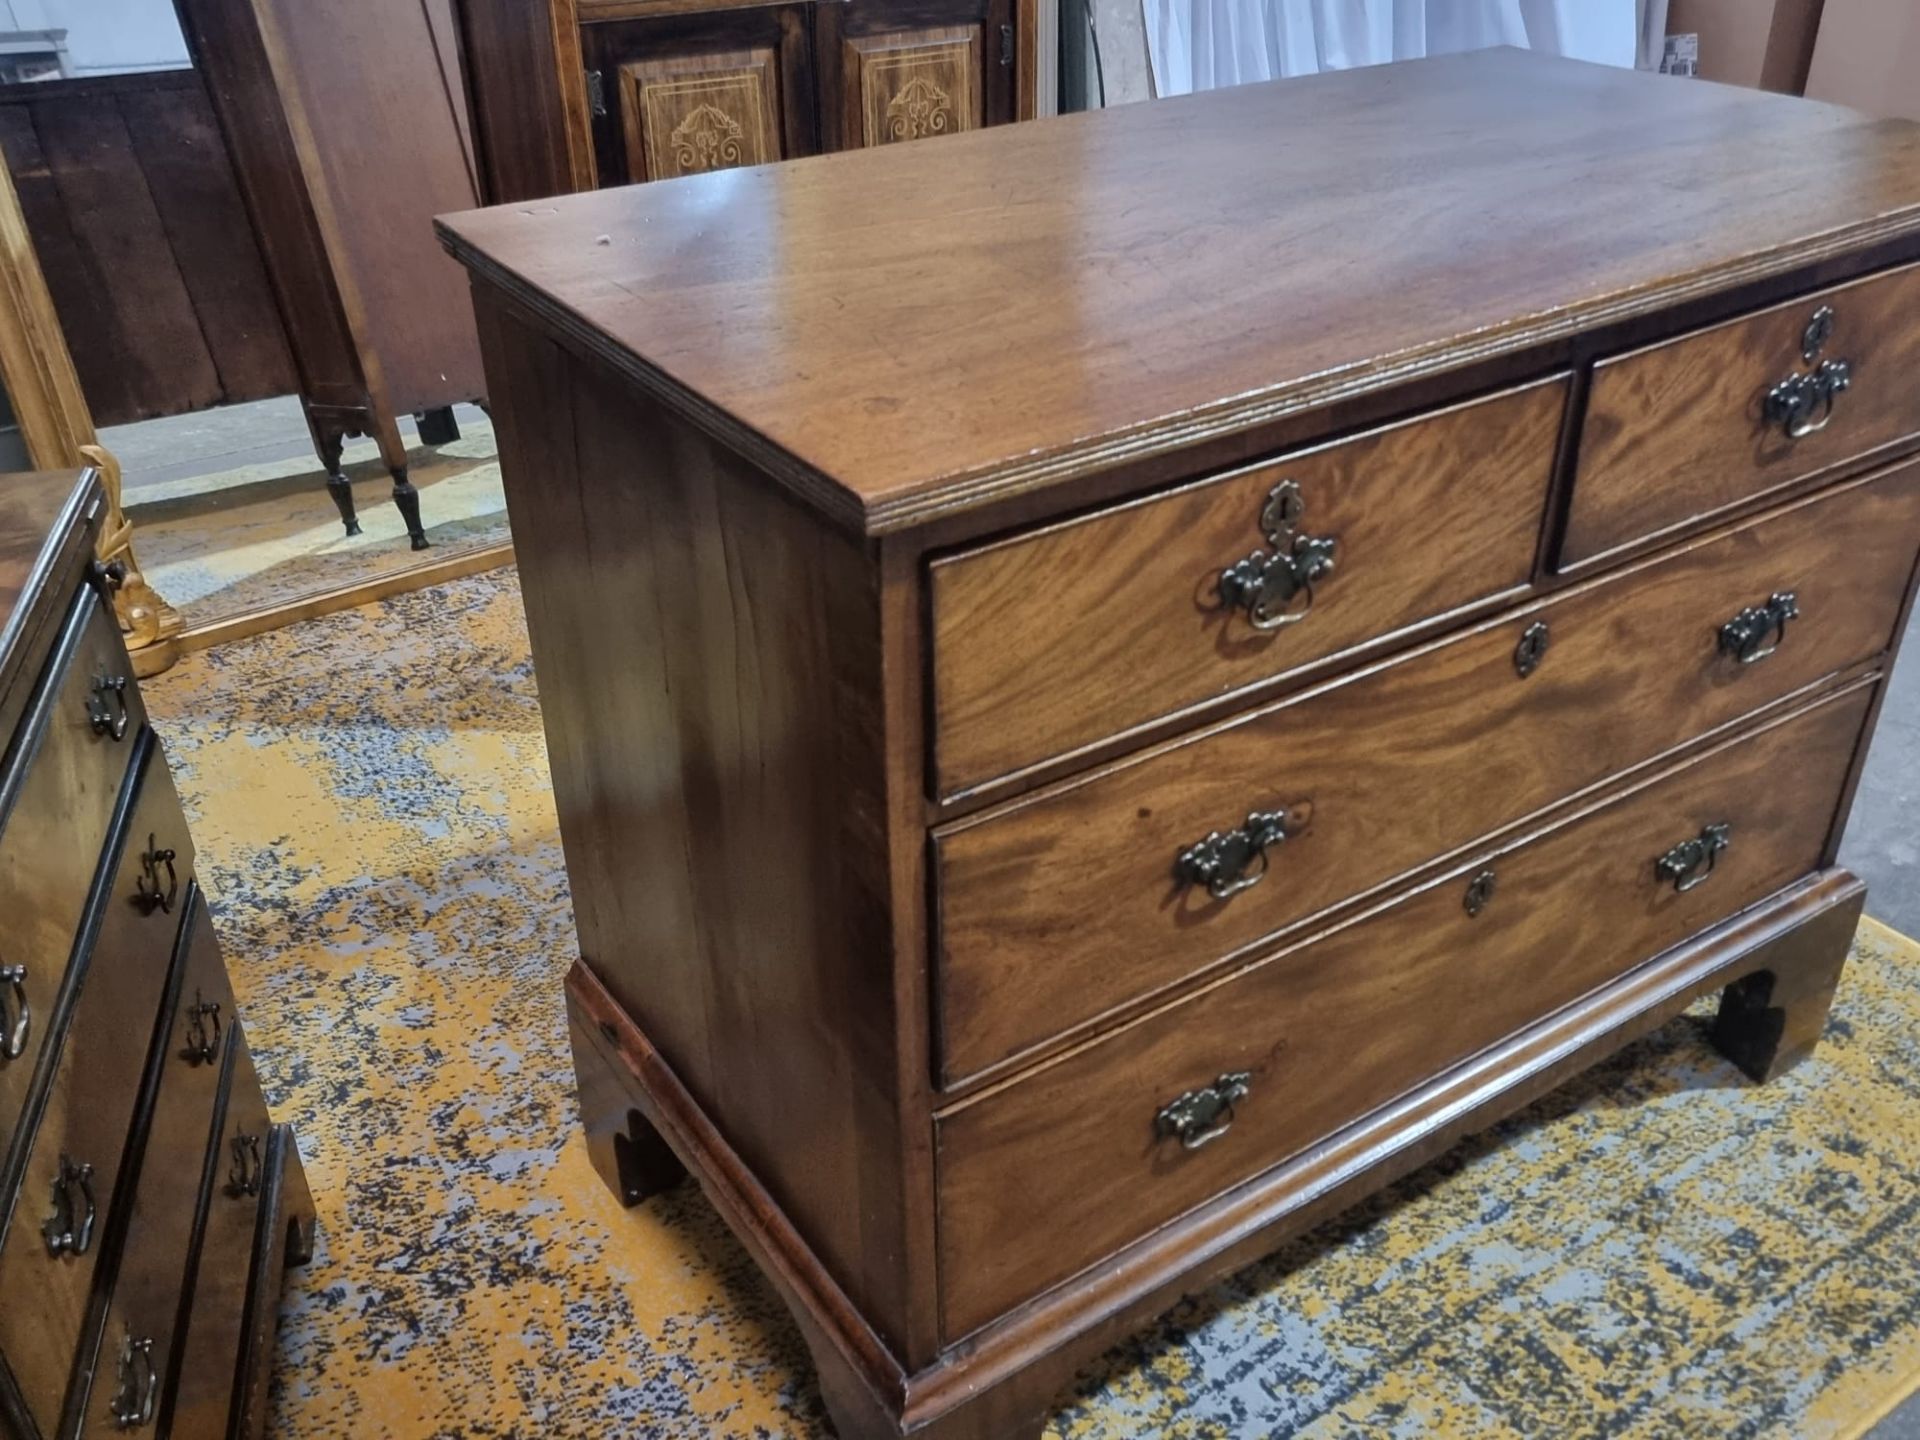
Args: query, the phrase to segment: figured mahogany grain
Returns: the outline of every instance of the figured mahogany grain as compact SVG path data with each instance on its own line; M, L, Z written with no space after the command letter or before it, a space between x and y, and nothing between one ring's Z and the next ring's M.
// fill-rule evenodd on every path
M124 775L144 723L144 712L110 608L89 588L81 588L78 604L68 615L54 661L57 668L25 722L30 730L0 788L0 913L11 917L0 941L0 964L25 970L21 985L30 1013L26 1047L16 1059L0 1058L0 1155L12 1138L39 1054L54 1025L58 997ZM96 680L117 676L126 681L127 726L121 740L95 730L88 707ZM48 844L50 835L61 835L64 843Z
M1596 363L1581 438L1577 476L1560 562L1563 568L1701 518L1920 433L1920 293L1920 266L1913 266L1798 298L1741 319ZM1795 440L1765 416L1766 395L1781 380L1810 371L1822 358L1849 362L1852 379L1824 429ZM1813 362L1803 359L1803 337L1811 318L1823 307L1833 310L1832 334Z
M1234 472L1193 486L946 558L930 566L937 792L947 794L1222 695L1257 685L1366 641L1484 600L1523 591L1531 574L1568 385L1557 379ZM1257 550L1273 553L1261 521L1271 491L1284 481L1297 484L1304 506L1297 532L1336 540L1335 571L1316 586L1311 609L1298 623L1263 631L1219 601L1219 573Z
M174 1370L186 1329L203 1313L211 1323L219 1312L213 1304L181 1314L181 1300L201 1223L202 1187L220 1091L228 1069L224 1052L239 1041L234 1008L217 942L197 888L189 901L180 936L186 963L173 1012L164 1024L157 1094L140 1150L124 1244L84 1406L83 1437L107 1437L142 1426L122 1426L114 1418L117 1403L143 1400L146 1373L155 1377L153 1418L157 1428L167 1378ZM145 1371L127 1353L127 1347L145 1342L152 1369ZM221 1254L219 1264L232 1268L245 1253L244 1247ZM208 1059L199 1045L211 1042L218 1024L217 1051ZM219 1007L196 1022L192 1009L203 1004ZM187 1428L176 1433L213 1437L223 1432ZM219 1376L231 1390L232 1361Z
M928 1148L930 1129L901 1104L904 1016L894 997L893 810L919 797L919 774L889 762L882 578L854 539L819 524L790 496L762 484L744 462L485 302L478 307L483 348L501 396L493 411L516 542L582 956L707 1106L725 1114L726 1135L889 1341L909 1349L907 1154Z
M1309 941L940 1119L942 1330L948 1342L1188 1208L1276 1163L1457 1061L1624 972L1639 961L1815 870L1872 693L1862 687L1682 766L1548 837L1471 859L1450 875L1325 937ZM1195 1150L1156 1135L1155 1116L1168 1102L1229 1072L1250 1072L1252 1085L1224 1134ZM1683 894L1658 878L1654 863L1671 846L1723 821L1733 837L1710 879ZM1498 876L1491 901L1475 916L1462 903L1470 880L1485 869Z
M939 184L925 185L930 154L899 145L442 218L442 239L477 272L851 527L882 530L1372 389L1517 350L1920 230L1920 128L1792 99L1501 50L1329 74L985 130L938 140Z
M1908 463L1389 663L935 833L940 921L937 957L942 1072L950 1083L1258 942L1311 915L1886 649L1920 541L1920 463ZM1251 811L1290 810L1301 831L1274 850L1262 881L1223 901L1175 877L1176 856L1211 833L1240 825ZM1743 666L1717 650L1721 622L1783 590L1797 591L1802 612L1774 656ZM1546 622L1552 645L1531 677L1519 676L1513 654L1525 628Z
M38 1296L36 1306L0 1307L0 1348L44 1434L57 1426L96 1271L106 1250L109 1219L124 1196L117 1190L123 1154L170 965L178 912L145 914L134 900L151 834L160 847L174 847L182 892L193 867L191 846L165 764L153 752L127 830L127 841L104 901L97 940L83 972L78 998L20 1175L19 1197L0 1245L0 1293ZM50 1255L41 1226L53 1213L53 1187L64 1155L76 1165L91 1165L97 1217L91 1246L84 1255Z

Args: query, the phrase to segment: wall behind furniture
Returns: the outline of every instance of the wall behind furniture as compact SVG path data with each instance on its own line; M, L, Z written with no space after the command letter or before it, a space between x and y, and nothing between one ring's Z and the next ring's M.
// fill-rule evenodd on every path
M294 366L222 137L197 71L173 69L147 73L56 80L0 87L0 144L88 402L98 424L114 424L284 393L295 388Z
M1826 0L1805 89L1807 97L1831 101L1880 116L1920 119L1920 8L1910 0Z

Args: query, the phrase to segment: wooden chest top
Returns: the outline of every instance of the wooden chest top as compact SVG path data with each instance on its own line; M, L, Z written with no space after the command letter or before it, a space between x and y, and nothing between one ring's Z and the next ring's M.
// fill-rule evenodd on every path
M1138 458L1415 377L1520 350L1920 228L1920 126L1774 96L1502 50L1225 91L941 139L924 146L881 148L451 216L439 222L448 249L528 307L853 529L887 532L1115 461Z

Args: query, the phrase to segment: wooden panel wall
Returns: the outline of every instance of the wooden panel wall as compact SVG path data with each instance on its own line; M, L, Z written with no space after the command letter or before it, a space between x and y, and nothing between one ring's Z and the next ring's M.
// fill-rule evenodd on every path
M286 393L297 389L293 360L221 134L197 71L178 70L0 88L0 142L95 421L104 425Z

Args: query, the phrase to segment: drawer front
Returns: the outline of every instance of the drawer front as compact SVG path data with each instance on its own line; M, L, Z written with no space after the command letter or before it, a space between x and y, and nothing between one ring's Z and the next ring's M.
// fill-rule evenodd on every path
M1754 498L1920 432L1920 267L1910 267L1819 293L1716 327L1596 364L1580 445L1577 477L1560 562L1562 569ZM1835 389L1843 365L1845 389Z
M46 1432L56 1423L82 1331L96 1264L118 1195L121 1162L169 970L181 897L177 889L167 910L152 904L146 857L174 847L174 872L183 890L191 859L184 822L163 760L155 747L148 762L114 878L106 894L97 938L80 974L80 988L50 1081L0 1252L0 1294L37 1296L33 1307L0 1307L0 1341L29 1407ZM156 861L161 896L166 894L168 867Z
M170 1023L151 1120L143 1144L133 1202L104 1329L99 1336L82 1434L94 1436L159 1433L166 1381L178 1339L176 1330L193 1249L209 1158L223 1163L228 1157L211 1152L220 1137L213 1132L228 1050L236 1044L233 1003L204 901L195 890L189 898L185 919L186 967Z
M940 923L938 974L942 1068L950 1082L1274 935L1285 926L1367 891L1881 650L1890 642L1920 539L1920 463L1821 496L1338 683L935 834ZM1288 832L1235 870L1225 858L1211 884L1181 877L1182 856L1204 859L1210 835L1229 851L1255 815ZM1750 664L1720 649L1722 626L1747 612ZM1764 607L1792 591L1799 611L1777 644ZM1522 652L1535 625L1545 625L1549 648L1525 676Z
M1413 1086L1818 867L1872 693L1864 685L1689 762L1558 830L1464 865L1452 875L1174 1005L952 1113L938 1121L939 1233L943 1328L949 1342L1181 1213L1315 1143ZM1728 841L1702 882L1683 890L1659 868L1669 850L1719 825ZM1491 870L1495 881L1476 914L1467 903L1476 878ZM1245 1089L1208 1127L1212 1098Z
M48 676L22 724L23 739L0 801L0 913L9 918L0 943L0 1155L15 1130L68 963L132 748L145 716L111 611L88 586L81 588L56 645Z
M938 561L931 568L937 788L948 795L1246 688L1476 602L1521 592L1530 579L1567 388L1559 378ZM1286 554L1269 587L1232 608L1223 603L1223 571L1252 576L1262 560ZM1320 541L1332 541L1330 573L1302 582L1328 555Z
M178 1437L227 1436L236 1394L236 1372L242 1361L255 1234L259 1223L271 1122L241 1026L232 1029L232 1074L213 1163L213 1182L193 1285L189 1320L181 1342L179 1383L170 1403L171 1434Z

